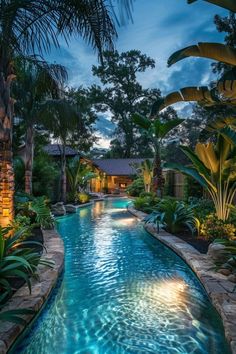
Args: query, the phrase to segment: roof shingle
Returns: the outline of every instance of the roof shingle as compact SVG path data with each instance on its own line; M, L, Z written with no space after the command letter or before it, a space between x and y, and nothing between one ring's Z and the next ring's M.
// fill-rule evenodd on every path
M53 156L60 156L62 151L62 145L58 144L49 144L44 147L44 151L50 155ZM78 155L78 153L72 148L68 146L67 145L65 150L66 156L70 156L72 157Z
M92 160L93 164L103 171L108 175L113 176L126 176L135 175L136 173L135 169L132 166L132 164L136 163L140 164L143 161L147 159L145 158L129 158L125 159L94 159Z

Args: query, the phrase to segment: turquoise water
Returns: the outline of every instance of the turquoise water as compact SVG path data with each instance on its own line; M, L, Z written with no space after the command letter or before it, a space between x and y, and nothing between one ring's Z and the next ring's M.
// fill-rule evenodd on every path
M53 297L25 339L14 353L37 354L138 354L144 353L177 354L203 353L222 354L229 353L224 337L223 330L219 316L211 305L204 291L193 273L179 257L144 231L139 222L126 211L127 200L123 199L96 203L94 207L83 208L76 214L58 219L58 229L64 241L66 252L64 277L60 287L54 291Z

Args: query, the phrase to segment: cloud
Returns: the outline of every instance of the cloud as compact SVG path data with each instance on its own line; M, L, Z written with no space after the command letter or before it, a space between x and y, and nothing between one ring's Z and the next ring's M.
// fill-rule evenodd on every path
M184 86L194 86L207 85L214 77L211 71L209 60L189 58L182 61L170 68L166 65L168 57L175 51L181 48L203 41L223 42L223 34L218 33L213 22L213 18L215 14L226 15L227 11L203 1L199 1L191 5L187 5L186 0L138 0L134 2L133 24L129 23L125 26L118 28L119 37L117 43L117 49L120 51L125 51L133 49L138 49L155 59L156 63L156 68L145 72L138 75L138 79L145 88L160 88L164 94L177 90ZM69 84L75 87L81 85L88 86L95 83L99 83L98 79L92 75L91 70L92 65L97 65L97 57L93 50L80 39L74 39L70 42L69 47L62 41L62 49L59 51L54 50L50 56L52 60L61 63L67 67L69 72ZM110 129L109 120L104 120L102 124L97 123L98 129L101 129L101 134L107 138L107 134Z

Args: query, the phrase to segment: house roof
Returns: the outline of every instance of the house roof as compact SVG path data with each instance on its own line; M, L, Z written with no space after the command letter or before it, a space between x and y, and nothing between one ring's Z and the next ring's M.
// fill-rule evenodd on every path
M135 175L136 173L135 169L131 165L135 163L140 163L146 159L147 158L128 158L126 159L93 159L92 162L93 164L108 175L113 176L126 176Z
M62 151L62 145L60 144L49 144L44 147L44 151L48 153L51 156L60 156ZM77 151L72 148L68 146L66 146L65 152L67 157L68 156L74 157L74 156L78 155Z

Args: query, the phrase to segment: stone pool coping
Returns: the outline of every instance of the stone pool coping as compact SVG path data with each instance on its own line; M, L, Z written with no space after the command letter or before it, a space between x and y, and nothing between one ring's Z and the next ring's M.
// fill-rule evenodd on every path
M42 255L43 259L52 260L56 263L53 268L41 265L38 266L38 279L32 279L32 290L30 295L27 285L24 285L16 291L16 292L6 304L3 310L7 310L24 308L34 310L36 314L32 315L26 315L23 317L27 323L24 325L15 324L10 322L2 322L0 328L0 354L5 354L10 349L17 339L23 332L37 315L48 298L58 279L64 267L64 245L62 240L56 230L43 230L44 245L46 249L45 248Z
M93 205L93 201L89 202L86 202L88 203L74 205L76 209L78 209L92 205Z
M194 272L205 289L213 305L219 313L223 323L226 338L230 345L232 354L236 354L236 284L227 280L227 277L214 271L214 265L205 254L202 254L189 244L183 240L163 230L158 233L156 232L156 228L151 224L147 224L143 226L151 235L170 248L186 262ZM137 210L131 206L128 206L127 209L130 213L142 221L147 214Z

